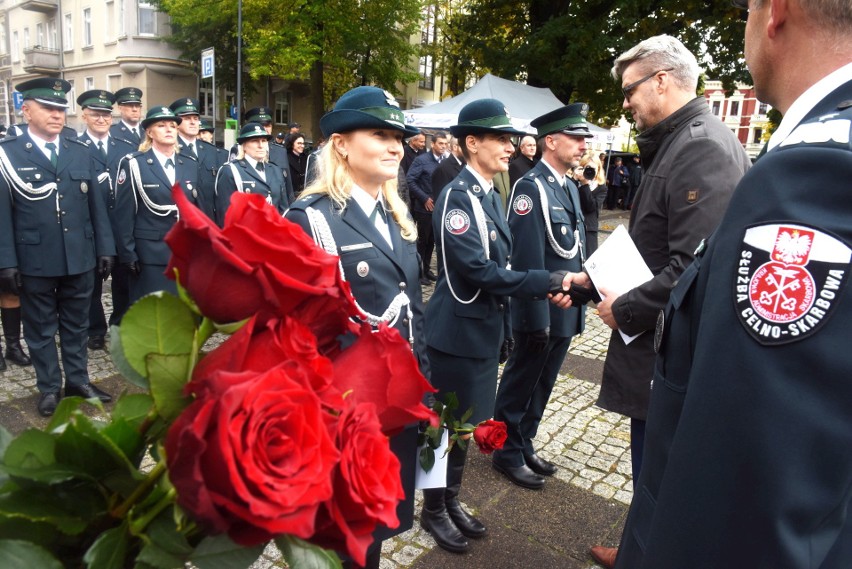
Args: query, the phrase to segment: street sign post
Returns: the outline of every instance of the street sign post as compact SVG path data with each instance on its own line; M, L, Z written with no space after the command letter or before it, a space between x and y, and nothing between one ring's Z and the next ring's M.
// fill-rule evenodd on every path
M217 107L216 94L215 65L214 48L209 48L201 51L201 75L202 79L212 79L212 125L215 131L216 123Z

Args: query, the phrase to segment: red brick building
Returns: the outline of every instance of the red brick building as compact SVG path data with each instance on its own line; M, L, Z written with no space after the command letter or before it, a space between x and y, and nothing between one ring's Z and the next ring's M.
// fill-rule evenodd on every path
M707 101L712 113L721 119L734 133L743 145L748 155L752 158L756 157L767 138L768 122L767 114L770 106L757 100L752 86L739 83L734 91L726 93L722 88L721 81L707 80L705 84L704 96Z

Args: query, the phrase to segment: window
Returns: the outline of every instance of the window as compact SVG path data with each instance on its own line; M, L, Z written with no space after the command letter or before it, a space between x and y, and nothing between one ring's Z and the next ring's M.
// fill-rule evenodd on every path
M290 92L281 92L276 95L274 117L274 122L280 124L286 124L290 122L289 113L291 101L291 96Z
M47 45L49 49L56 49L58 45L57 36L56 18L49 20L48 24Z
M107 0L106 3L105 19L104 24L104 42L110 42L114 40L115 9L114 2L111 0Z
M430 52L434 47L437 27L436 16L437 7L434 5L423 6L422 14L423 20L423 26L421 30L421 48L423 52L419 61L419 73L420 77L419 86L426 89L434 89L434 75L435 67L433 58Z
M758 143L762 142L763 130L762 128L758 127L754 128L753 143Z
M126 0L117 0L118 6L118 25L119 35L122 37L126 36L125 8L125 4Z
M20 49L18 31L13 31L12 36L11 57L13 62L18 62L20 59Z
M45 24L43 23L37 23L36 28L36 45L40 47L46 47Z
M94 78L90 76L91 77L85 77L84 81L84 85L85 87L84 92L87 91L95 89Z
M729 106L729 113L728 113L730 117L735 117L739 116L739 108L740 102L738 101L730 101Z
M63 31L63 48L66 52L73 49L73 25L72 14L64 14Z
M717 100L716 100L712 102L712 114L716 116L719 116L721 112L721 101Z
M768 104L764 103L759 103L758 110L758 114L761 115L766 115L768 112L769 108Z
M67 114L76 114L76 93L74 85L75 81L71 79L67 79L71 86L67 96L68 103Z
M156 35L156 10L155 6L140 1L138 4L138 35Z
M213 117L213 90L208 86L202 86L199 91L199 96L200 114L204 117ZM208 82L210 80L201 80L204 82Z
M114 75L108 75L107 80L106 89L113 93L122 88L121 74L116 74Z
M7 43L6 28L4 25L0 25L0 54L7 54Z
M23 29L23 40L24 44L23 46L26 51L30 46L30 37L29 28L27 27Z
M89 47L93 45L92 31L91 8L87 8L83 10L83 43L84 47Z

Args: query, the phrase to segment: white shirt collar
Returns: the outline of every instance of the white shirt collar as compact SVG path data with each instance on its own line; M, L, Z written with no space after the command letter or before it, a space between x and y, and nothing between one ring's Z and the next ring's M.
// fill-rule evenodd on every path
M256 169L256 166L258 162L257 160L245 153L244 158L247 161L251 167Z
M36 135L32 131L32 129L28 129L27 133L39 149L43 152L46 157L50 158L50 151L46 149L45 145L49 142L52 142L56 145L56 152L58 157L60 143L59 142L59 137L58 135L51 141L42 138Z
M377 198L373 198L368 192L358 186L353 184L350 194L351 198L359 205L367 217L369 218L375 209L377 203L381 203L384 208L382 192L380 191Z
M564 178L565 178L564 174L560 175L555 168L551 165L549 163L545 158L540 159L548 168L551 172L556 178L560 186L564 186Z
M100 138L94 133L87 128L86 133L89 137L94 143L96 146L99 141L103 142L104 146L108 145L109 139L109 133Z
M123 120L120 121L125 125L125 127L132 131L137 131L135 132L140 133L142 132L141 125L142 124L138 123L134 126L130 124Z
M493 189L493 184L489 182L468 164L465 167L468 171L472 173L476 179L480 184L486 195Z
M770 150L777 146L792 133L795 128L814 107L819 102L836 89L852 79L852 61L829 74L810 87L795 100L784 116L778 128L771 137L766 150Z
M167 156L156 149L156 148L152 147L151 149L160 164L165 171L166 165L167 160L171 159L173 163L176 171L177 162L176 164L176 153L171 156Z

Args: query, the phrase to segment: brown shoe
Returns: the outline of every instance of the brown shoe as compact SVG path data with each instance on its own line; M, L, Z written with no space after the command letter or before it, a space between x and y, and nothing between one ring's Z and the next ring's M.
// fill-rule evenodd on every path
M618 548L614 548L599 546L593 546L590 551L591 557L600 565L608 569L613 569L615 564L618 551Z

